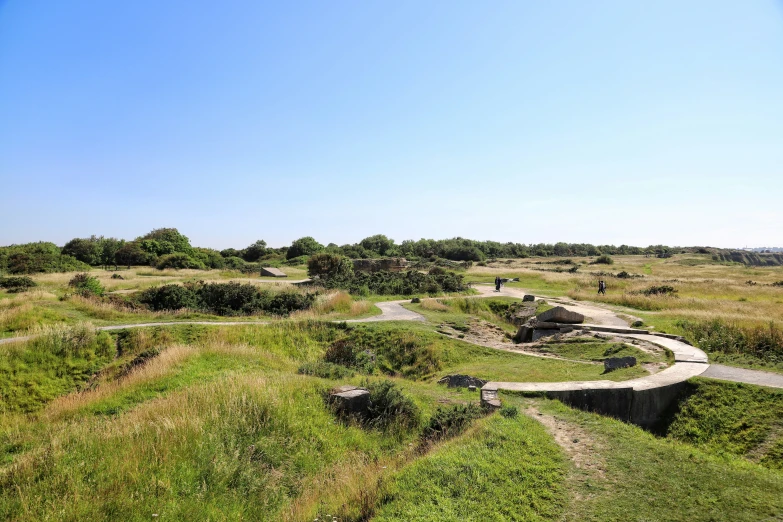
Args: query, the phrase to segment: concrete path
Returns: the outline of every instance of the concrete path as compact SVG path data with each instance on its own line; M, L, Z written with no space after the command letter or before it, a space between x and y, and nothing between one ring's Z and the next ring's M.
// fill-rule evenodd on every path
M400 300L396 301L388 301L375 303L377 307L381 309L383 314L362 319L347 320L344 322L353 323L373 322L384 321L426 321L425 317L413 311L408 310L401 306L404 302L409 304L410 300Z
M783 374L779 374L770 372L755 370L713 364L700 376L715 379L735 382L739 382L763 386L779 388L783 388Z

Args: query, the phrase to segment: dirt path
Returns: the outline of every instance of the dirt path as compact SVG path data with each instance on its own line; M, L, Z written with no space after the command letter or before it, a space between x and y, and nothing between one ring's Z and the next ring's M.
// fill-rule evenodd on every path
M606 463L600 454L598 441L580 426L563 420L553 415L541 413L535 405L531 405L524 411L528 416L545 426L547 430L572 461L575 467L590 476L603 478L606 468Z

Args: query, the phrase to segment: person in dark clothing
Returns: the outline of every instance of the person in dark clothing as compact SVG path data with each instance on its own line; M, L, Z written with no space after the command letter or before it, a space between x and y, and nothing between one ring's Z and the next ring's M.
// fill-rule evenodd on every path
M495 283L496 289L499 293L501 285L501 280L499 276L496 276Z
M599 283L598 294L601 294L606 295L606 285L604 281L603 280L599 280Z

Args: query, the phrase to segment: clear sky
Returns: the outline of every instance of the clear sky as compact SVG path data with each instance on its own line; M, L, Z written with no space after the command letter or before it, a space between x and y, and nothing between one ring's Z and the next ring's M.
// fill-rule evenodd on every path
M131 239L157 227L177 227L198 246L242 248L259 238L280 247L303 235L341 244L381 232L395 239L465 237L527 243L556 241L645 245L783 246L783 6L780 1L745 0L607 1L299 1L293 2L170 0L105 1L101 0L0 0L0 244L38 240L65 241L94 234Z

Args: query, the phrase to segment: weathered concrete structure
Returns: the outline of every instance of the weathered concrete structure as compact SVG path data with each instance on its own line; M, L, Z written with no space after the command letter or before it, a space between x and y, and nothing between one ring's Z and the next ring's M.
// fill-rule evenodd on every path
M488 381L466 375L448 375L442 378L438 382L438 384L446 384L450 388L456 387L461 388L480 387L485 385Z
M332 390L329 397L329 402L338 414L346 416L355 415L361 416L368 411L370 403L370 395L367 389L349 385L344 385Z
M260 271L261 277L289 277L283 272L277 268L271 267L262 267Z
M580 324L584 322L584 315L570 311L561 306L557 306L538 315L537 318L540 322L550 322L572 324Z
M699 349L675 339L647 334L624 333L628 337L646 340L670 350L675 355L675 363L667 369L655 374L633 380L617 382L603 380L599 381L584 381L545 383L490 382L482 387L482 404L486 400L498 401L499 406L498 391L503 390L535 395L540 395L559 400L574 407L606 415L647 428L654 428L677 398L688 379L702 374L709 366L706 354Z

